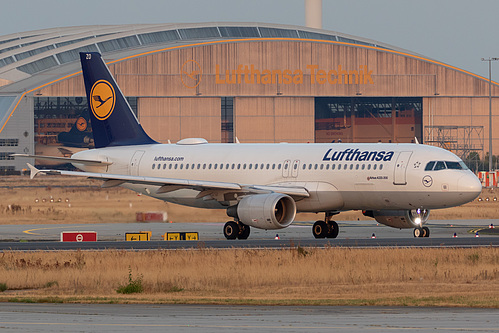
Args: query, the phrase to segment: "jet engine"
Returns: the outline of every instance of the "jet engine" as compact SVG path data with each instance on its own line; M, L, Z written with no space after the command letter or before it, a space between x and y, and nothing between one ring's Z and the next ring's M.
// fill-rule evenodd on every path
M289 226L294 220L296 213L296 205L294 200L288 195L277 193L272 193L268 194L261 194L249 195L243 198L238 204L227 209L227 215L236 218L243 224L263 229L280 229Z
M430 211L425 209L416 209L414 210L373 210L363 211L363 215L374 218L378 222L385 225L396 228L417 228L422 226L428 220Z

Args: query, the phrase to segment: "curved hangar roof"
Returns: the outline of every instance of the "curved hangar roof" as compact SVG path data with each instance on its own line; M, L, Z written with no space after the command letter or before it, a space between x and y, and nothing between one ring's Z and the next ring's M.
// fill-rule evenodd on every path
M371 40L335 32L294 26L254 23L202 23L200 24L157 24L72 27L48 29L0 36L0 92L20 92L52 79L50 73L58 77L62 75L79 69L79 52L94 51L99 52L104 55L106 59L116 59L142 52L146 49L154 50L166 45L179 44L187 44L193 41L205 41L229 39L260 38L295 38L333 41L382 48L420 57L412 52ZM40 72L44 72L43 76L36 78ZM23 80L22 85L15 83Z

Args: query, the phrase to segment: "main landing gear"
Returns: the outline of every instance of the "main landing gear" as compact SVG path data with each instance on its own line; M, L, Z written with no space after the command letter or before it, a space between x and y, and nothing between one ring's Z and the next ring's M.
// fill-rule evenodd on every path
M421 227L419 228L415 228L413 231L414 238L415 237L429 237L430 233L430 231L428 227Z
M315 238L336 238L339 232L339 228L338 223L330 219L337 213L329 212L325 212L325 221L319 220L314 223L312 231Z
M223 230L224 232L224 236L229 240L238 239L246 239L249 237L250 233L250 228L249 226L242 223L240 222L230 221L225 224Z

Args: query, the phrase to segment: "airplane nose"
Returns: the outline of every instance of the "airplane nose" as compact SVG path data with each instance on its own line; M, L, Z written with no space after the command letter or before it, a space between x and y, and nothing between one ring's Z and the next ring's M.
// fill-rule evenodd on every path
M469 194L475 196L470 200L473 200L481 193L482 189L482 185L480 181L474 174L470 173L470 174L465 175L458 179L458 191L460 192Z

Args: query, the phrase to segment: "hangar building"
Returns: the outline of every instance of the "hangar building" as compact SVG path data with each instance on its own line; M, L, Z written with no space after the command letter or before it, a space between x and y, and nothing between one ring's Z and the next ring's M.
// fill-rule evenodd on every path
M26 160L14 159L9 154L18 153L57 155L69 155L77 150L92 147L92 138L78 52L96 51L101 53L148 134L159 142L175 142L186 137L202 137L211 142L281 142L416 142L438 145L451 150L465 158L473 151L483 156L488 150L489 81L477 75L406 50L375 41L326 30L284 25L256 23L204 23L200 24L157 24L73 27L48 29L0 36L0 169L9 172L24 169ZM497 110L499 89L496 83L492 83L493 110ZM499 153L499 135L493 139L493 150ZM499 113L494 111L495 124Z

